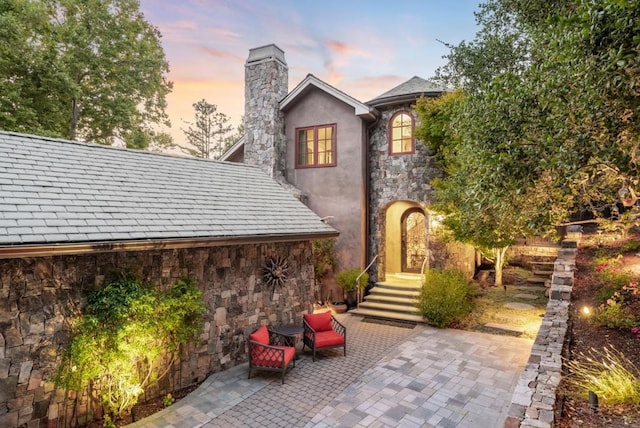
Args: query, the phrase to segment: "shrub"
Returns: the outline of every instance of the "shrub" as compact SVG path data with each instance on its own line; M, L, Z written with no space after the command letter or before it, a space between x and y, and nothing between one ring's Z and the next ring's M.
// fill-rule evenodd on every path
M638 251L640 248L640 241L638 240L630 240L626 241L621 245L620 250L623 252L629 252Z
M597 270L595 271L601 270L605 268L610 270L616 268L622 264L622 254L612 255L607 251L600 249L595 252L592 262L592 266Z
M631 404L640 405L640 373L631 361L614 348L605 348L603 352L592 349L588 355L580 354L580 358L568 362L569 374L567 378L569 383L579 388L586 396L588 391L592 391L598 396L600 405L608 405Z
M336 282L345 292L349 292L356 291L358 287L356 280L361 273L361 270L357 268L345 270L339 272L336 276ZM365 287L368 283L369 276L366 272L362 274L359 280L359 284L361 289Z
M151 289L135 279L124 276L108 282L102 288L90 294L84 312L75 322L72 340L55 377L55 383L67 389L79 391L89 387L94 391L107 415L117 416L130 409L147 386L155 380L154 363L158 357L166 355L174 357L179 345L197 337L203 326L201 317L205 309L200 290L191 281L181 280L166 292Z
M605 269L600 272L596 271L596 276L599 281L603 283L603 286L598 289L598 298L600 302L604 302L613 297L615 293L620 291L624 286L629 284L633 279L632 273L625 271L616 271Z
M428 324L441 328L446 327L466 316L472 310L472 288L470 283L460 272L451 270L440 271L431 269L427 272L417 305L419 313L426 319Z
M595 309L593 317L593 322L599 325L608 327L609 328L629 328L635 326L637 323L635 316L627 310L619 303L613 299L609 299L606 304L601 305Z
M312 241L312 252L314 267L314 279L317 284L331 271L336 268L336 257L334 247L335 239L324 239Z

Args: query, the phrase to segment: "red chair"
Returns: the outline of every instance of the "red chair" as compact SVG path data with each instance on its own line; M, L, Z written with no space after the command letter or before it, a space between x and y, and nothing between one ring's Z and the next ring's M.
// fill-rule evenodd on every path
M293 361L293 367L295 367L295 347L287 346L279 346L270 344L270 332L266 326L262 325L251 334L248 339L249 347L249 380L251 376L252 369L256 369L281 372L282 376L282 382L284 385L284 377L290 363Z
M313 361L315 361L316 351L318 350L344 347L344 354L346 357L346 328L332 316L330 312L313 314L303 314L303 347L308 346L313 352Z

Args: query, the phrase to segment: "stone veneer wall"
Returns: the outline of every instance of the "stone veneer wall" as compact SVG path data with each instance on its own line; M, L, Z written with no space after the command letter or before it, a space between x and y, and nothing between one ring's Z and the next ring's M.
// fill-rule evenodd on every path
M575 262L578 244L581 238L581 228L577 226L570 226L558 252L558 256L554 265L550 297L540 329L532 348L529 360L517 383L505 423L505 428L526 427L552 427L554 422L554 406L556 402L556 392L562 376L562 360L563 350L569 331L569 313L571 294L574 282Z
M507 255L509 261L519 261L526 264L529 264L539 259L553 258L557 257L560 246L552 243L539 244L535 244L523 245L519 245L517 244L509 247Z
M407 200L419 202L422 206L433 199L433 189L429 181L441 174L434 163L426 145L420 141L415 141L415 153L410 155L389 155L388 125L391 118L397 111L410 111L413 115L417 125L417 114L412 107L413 102L388 108L380 107L380 119L375 127L370 131L369 150L370 187L369 192L369 257L379 256L377 263L371 266L370 275L372 281L376 281L378 270L384 271L384 240L385 220L384 209L392 202L398 200Z
M244 163L258 165L272 177L282 182L284 181L285 159L285 148L284 117L279 108L279 102L288 94L288 70L283 51L274 45L267 45L259 48L251 49L245 65L245 105L244 126L245 132L244 155Z
M131 273L146 283L163 288L173 285L178 278L189 277L197 281L208 309L199 342L182 349L181 360L163 380L146 391L146 398L159 396L204 380L208 375L247 361L245 336L260 324L301 323L302 314L312 306L313 266L311 260L311 243L298 242L185 249L111 253L0 260L0 427L70 426L84 420L88 407L82 396L74 414L73 403L74 393L65 399L64 391L56 390L50 380L70 339L69 319L80 312L88 291L101 286L107 273ZM276 256L288 257L290 268L287 286L273 294L262 282L262 267L267 259Z

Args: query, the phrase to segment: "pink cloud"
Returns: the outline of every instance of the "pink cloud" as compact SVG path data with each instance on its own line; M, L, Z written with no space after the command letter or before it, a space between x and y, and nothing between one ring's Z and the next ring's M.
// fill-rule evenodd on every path
M332 40L326 42L327 48L332 52L338 54L355 56L370 57L371 54L363 50L351 45L349 45L343 42Z
M237 62L244 63L244 58L236 54L221 50L209 47L204 46L200 46L199 49L203 51L209 55L216 58L230 59Z

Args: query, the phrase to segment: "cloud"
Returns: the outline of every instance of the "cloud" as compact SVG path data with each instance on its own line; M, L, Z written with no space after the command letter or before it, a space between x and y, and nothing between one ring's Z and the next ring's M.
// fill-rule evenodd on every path
M244 63L244 58L234 53L231 53L226 51L213 48L205 46L201 46L198 48L214 58L229 59L240 63Z
M348 93L355 98L363 102L366 102L376 97L400 84L409 78L406 76L390 75L370 76L361 76L346 82L346 87L348 87Z
M365 50L353 45L341 41L333 40L328 40L323 43L322 49L324 58L323 62L328 83L336 86L344 79L344 70L348 68L349 64L357 58L371 58L374 56Z
M356 56L365 57L373 57L370 53L356 47L343 42L333 40L329 40L325 42L325 44L330 52L337 54L344 55Z

